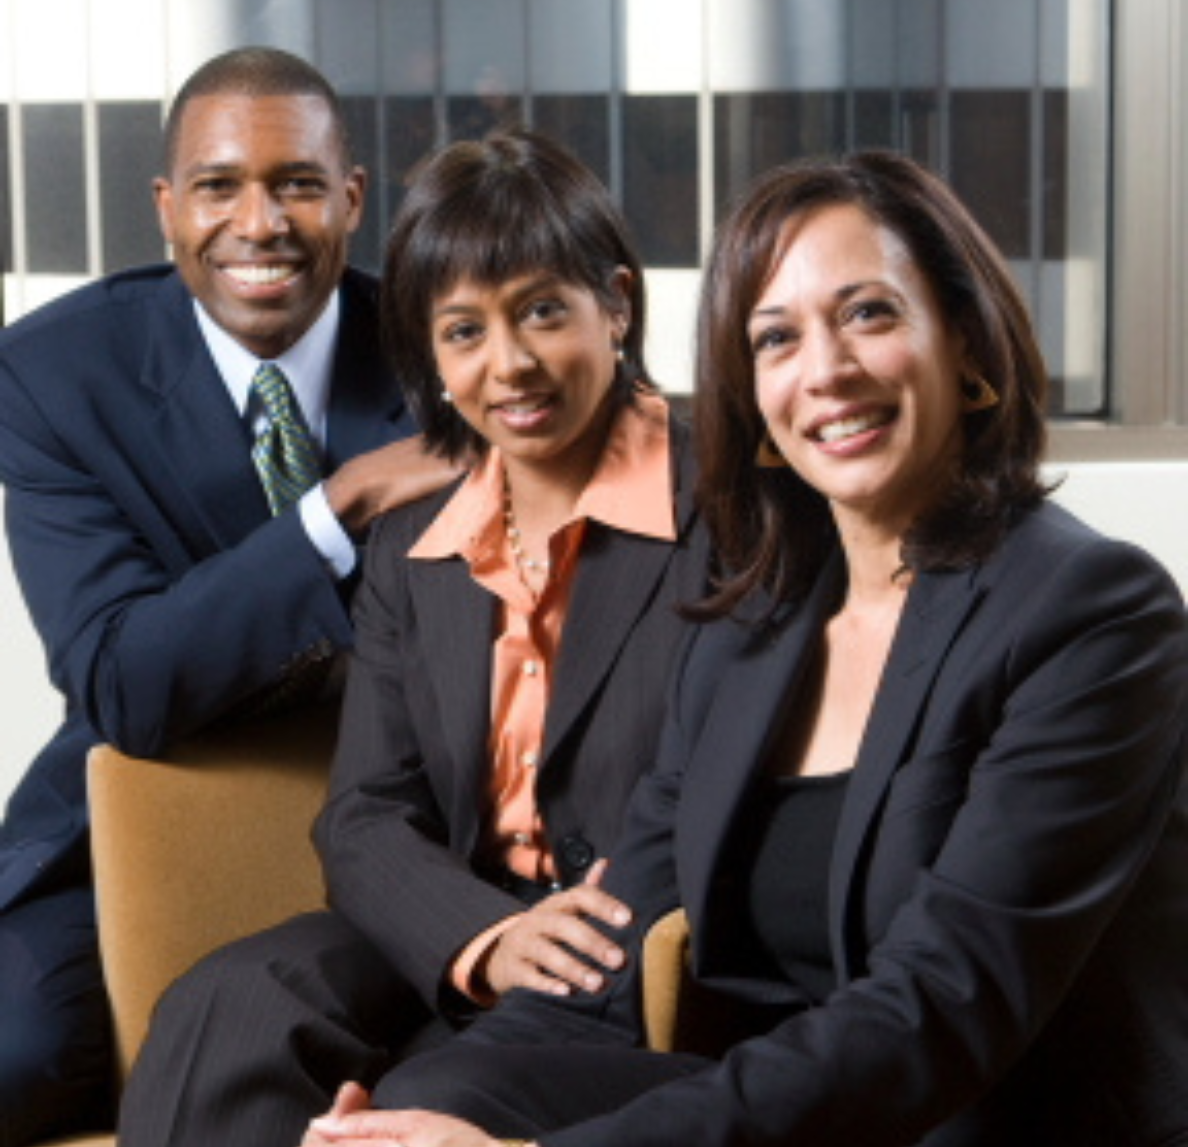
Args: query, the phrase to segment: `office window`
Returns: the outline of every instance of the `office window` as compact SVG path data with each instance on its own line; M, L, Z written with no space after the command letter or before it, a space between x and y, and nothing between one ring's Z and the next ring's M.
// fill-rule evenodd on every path
M24 200L29 271L35 273L75 275L87 272L87 214L83 146L83 108L77 104L26 104L22 110L23 145L25 165L25 180L18 192Z
M644 264L663 268L696 266L699 258L699 194L697 131L697 102L694 96L649 94L625 97L623 102L622 197L624 211L636 237Z
M434 99L430 96L389 96L384 103L385 111L380 146L384 158L382 163L369 169L377 175L382 175L379 187L373 188L371 203L383 205L376 226L380 226L395 213L403 197L405 180L414 166L434 145L437 137ZM360 243L359 247L365 250L367 245Z
M139 181L146 178L156 111L198 62L236 43L265 42L293 50L320 64L343 93L360 158L372 173L367 219L352 248L357 262L374 269L407 172L429 148L509 122L527 122L564 140L603 177L624 206L649 268L658 340L673 363L664 376L686 381L699 265L725 205L755 173L798 155L883 146L914 155L949 179L1005 251L1032 310L1054 378L1051 412L1056 423L1188 423L1187 340L1182 310L1185 220L1188 23L1181 0L1146 0L1142 7L1110 0L539 0L272 0L265 13L239 0L207 0L201 7L170 0L136 0L144 32L126 69L116 58L123 42L71 37L68 69L53 67L64 48L37 14L44 0L0 0L0 27L18 30L0 65L0 232L10 303L37 277L95 275L153 254L159 246ZM1157 266L1161 293L1151 316L1137 304ZM70 0L100 26L104 0ZM1126 130L1110 128L1115 109Z
M532 120L535 128L556 138L564 140L577 156L606 183L610 183L612 171L609 110L609 96L605 94L546 94L534 97L532 104Z
M374 98L346 94L341 100L353 151L354 162L370 172L382 171L378 146L379 139L380 103ZM379 220L375 211L365 211L359 228L353 240L359 249L365 251L378 251L382 241ZM378 264L369 261L368 267L373 270L377 269ZM373 200L376 193L373 188L372 195Z
M165 248L157 227L151 184L161 167L161 133L162 109L160 101L109 101L97 105L97 130L99 154L99 192L103 267L120 267L159 261L164 258Z

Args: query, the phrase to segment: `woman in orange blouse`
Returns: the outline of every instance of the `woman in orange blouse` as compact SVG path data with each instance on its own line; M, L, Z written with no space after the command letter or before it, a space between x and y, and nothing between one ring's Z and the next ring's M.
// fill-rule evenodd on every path
M316 828L332 906L215 955L166 996L126 1097L120 1139L127 1146L218 1142L293 1145L344 1080L374 1081L397 1057L435 1041L514 986L565 994L597 991L625 955L589 918L621 926L630 910L597 886L630 790L654 756L667 672L685 628L676 608L703 593L707 543L691 502L694 479L687 435L651 382L643 361L645 305L641 267L618 212L601 182L562 148L530 132L509 132L444 148L415 172L387 245L382 305L391 354L428 442L445 456L471 459L470 473L453 488L379 520L371 538L355 613L357 634L329 800Z

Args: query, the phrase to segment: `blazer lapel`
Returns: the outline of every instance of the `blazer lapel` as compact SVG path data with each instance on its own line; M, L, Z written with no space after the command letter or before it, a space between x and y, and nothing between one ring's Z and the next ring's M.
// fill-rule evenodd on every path
M607 673L649 601L673 554L671 543L621 534L592 522L587 527L566 621L547 718L542 768L547 768L550 756L572 726Z
M453 826L462 826L463 834L455 843L463 854L470 854L476 843L489 775L484 765L488 758L487 736L490 725L492 643L497 619L497 600L473 582L465 560L424 561L400 559L406 562L409 591L421 632L418 644L431 654L422 661L430 676L442 721L442 733L453 763L454 808L444 811Z
M894 773L910 749L919 718L950 646L982 593L972 573L921 574L909 593L863 739L838 826L830 873L830 937L836 965L846 976L852 972L845 942L846 925L852 905L863 847L875 823L884 796Z
M789 699L795 697L799 680L813 660L812 653L835 601L844 570L837 554L802 606L796 609L789 621L770 638L754 637L740 654L735 656L717 688L686 772L680 805L677 844L681 898L689 911L695 936L704 941L708 930L700 926L710 910L720 858L756 771L762 766L771 738L778 733Z
M567 615L547 719L542 768L547 769L551 755L583 711L651 601L675 553L674 543L622 533L591 522L587 528ZM674 423L670 436L676 487L676 529L681 540L692 527L695 516L690 452L685 431Z
M378 322L373 294L365 280L349 270L343 279L341 319L335 356L334 386L331 392L327 416L326 470L329 474L346 460L416 432L416 426L406 408L399 388L387 367L378 343Z
M178 495L171 504L190 506L216 549L239 541L269 517L269 509L250 457L250 436L211 359L194 318L191 299L176 276L163 284L163 304L142 366L140 383L156 407L145 449L152 455L154 473L172 477Z

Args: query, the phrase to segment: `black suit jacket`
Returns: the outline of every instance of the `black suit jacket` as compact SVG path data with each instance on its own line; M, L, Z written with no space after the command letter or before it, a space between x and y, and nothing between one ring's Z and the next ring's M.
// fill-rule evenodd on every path
M316 829L332 906L370 938L431 1005L436 1005L446 968L459 949L488 926L523 908L523 904L476 874L474 867L490 777L491 658L498 618L498 600L471 580L465 560L405 561L404 556L451 495L452 490L386 516L374 530L355 611L357 644L350 668L329 802ZM687 627L674 608L704 593L707 542L692 502L692 464L685 430L673 423L678 541L674 543L636 536L589 523L581 550L551 693L536 790L542 819L564 883L576 881L616 840L631 789L642 772L653 765L668 669Z
M92 743L110 741L132 753L153 755L174 739L212 722L259 690L277 681L311 649L344 649L351 640L347 602L293 512L272 518L250 456L250 435L213 363L195 319L192 298L172 268L160 266L119 274L73 293L0 333L0 471L13 561L33 619L47 651L51 679L65 699L65 721L18 786L0 831L0 910L67 867L81 874L86 858L85 754ZM374 280L349 271L343 281L341 321L328 414L327 468L414 430L398 388L380 358Z
M837 560L773 639L728 622L705 627L682 665L658 769L641 784L606 886L640 907L639 929L679 901L691 914L696 975L768 1018L712 1068L653 1092L615 1114L544 1138L546 1145L757 1144L976 1146L1188 1144L1188 824L1181 784L1188 673L1188 636L1181 597L1164 572L1135 548L1104 540L1058 508L1047 506L1027 516L988 563L972 571L921 575L911 589L848 789L830 863L829 927L839 991L823 1006L809 1009L793 984L750 968L732 921L741 890L721 861L783 708L809 664L843 577ZM639 1039L634 971L599 1001L557 1001L519 992L467 1037L512 1041Z

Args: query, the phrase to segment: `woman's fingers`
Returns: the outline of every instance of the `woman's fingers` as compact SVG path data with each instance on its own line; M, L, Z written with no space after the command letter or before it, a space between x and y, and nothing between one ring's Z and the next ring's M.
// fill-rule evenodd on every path
M619 929L631 921L628 907L596 886L606 866L600 861L586 883L555 895L533 907L499 937L485 965L486 981L499 995L517 986L564 995L575 989L594 992L600 990L605 982L604 972L620 969L627 958L623 949L589 921L596 920Z

